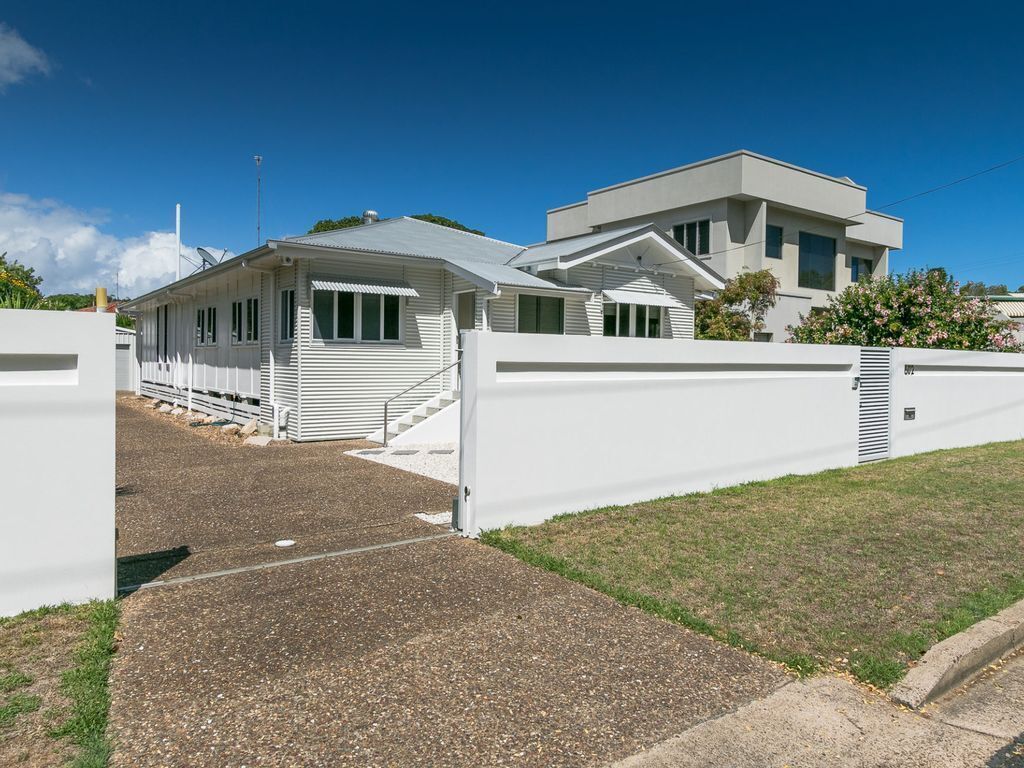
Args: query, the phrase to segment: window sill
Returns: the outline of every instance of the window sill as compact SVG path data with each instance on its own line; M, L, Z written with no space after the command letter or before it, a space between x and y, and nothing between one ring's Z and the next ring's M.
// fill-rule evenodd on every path
M405 347L404 341L398 340L360 340L346 339L342 340L334 339L319 339L313 338L310 343L311 347L319 348L342 347L384 347L386 348Z

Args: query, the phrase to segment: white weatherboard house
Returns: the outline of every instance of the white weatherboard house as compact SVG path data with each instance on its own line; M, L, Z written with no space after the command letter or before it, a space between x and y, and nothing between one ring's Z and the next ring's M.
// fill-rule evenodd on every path
M458 370L455 366L460 329L527 334L580 334L672 339L692 339L694 292L723 288L722 277L654 223L638 222L524 247L404 217L378 221L370 211L362 226L274 241L129 302L124 308L137 314L142 393L238 421L256 418L276 434L298 441L383 437L383 404L392 397L390 434L405 443L452 442L458 440Z
M779 303L767 316L762 341L784 341L790 336L785 329L861 277L887 275L889 251L902 248L903 220L866 209L867 189L846 177L829 176L746 151L739 151L593 191L582 201L547 211L547 238L549 242L646 223L657 224L723 277L732 278L746 270L769 269L780 281Z

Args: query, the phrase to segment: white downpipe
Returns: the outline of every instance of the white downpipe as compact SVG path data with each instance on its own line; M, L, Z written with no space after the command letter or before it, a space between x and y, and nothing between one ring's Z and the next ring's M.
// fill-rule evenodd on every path
M188 357L188 384L187 409L191 413L193 406L193 394L194 376L193 357L190 349Z

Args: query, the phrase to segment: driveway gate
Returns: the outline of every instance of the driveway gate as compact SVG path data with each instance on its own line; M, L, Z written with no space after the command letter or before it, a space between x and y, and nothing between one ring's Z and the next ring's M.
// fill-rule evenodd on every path
M868 348L861 348L860 361L860 392L859 411L858 456L859 464L888 458L890 453L891 348Z

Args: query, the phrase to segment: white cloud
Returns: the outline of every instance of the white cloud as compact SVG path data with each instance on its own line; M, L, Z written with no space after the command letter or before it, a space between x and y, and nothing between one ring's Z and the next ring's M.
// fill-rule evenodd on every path
M99 227L104 223L102 218L78 210L51 199L35 199L25 195L0 192L0 252L36 270L43 278L42 291L46 294L73 292L90 293L98 286L105 286L112 294L116 289L121 297L135 297L175 280L175 236L173 232L155 231L132 237L120 238L103 232ZM200 263L195 248L182 244L182 254L195 263ZM183 276L191 273L193 267L183 258L181 268Z
M24 40L17 31L0 22L0 93L4 92L7 86L17 83L33 73L48 74L51 68L48 58L40 49L34 47Z

